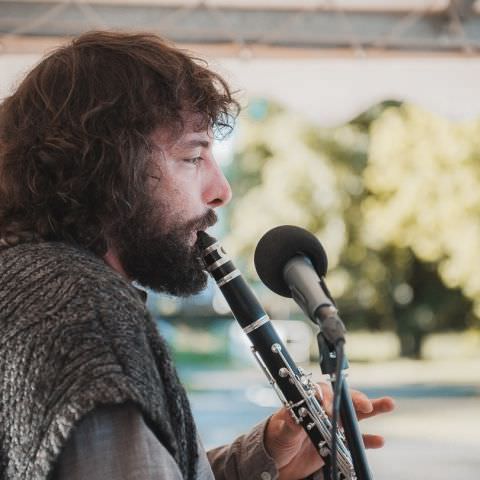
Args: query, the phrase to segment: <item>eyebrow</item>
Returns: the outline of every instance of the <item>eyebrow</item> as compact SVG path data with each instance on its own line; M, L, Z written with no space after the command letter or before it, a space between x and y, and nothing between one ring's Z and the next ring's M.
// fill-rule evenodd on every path
M197 139L194 139L186 141L182 142L179 142L176 147L181 148L192 148L200 146L200 147L207 148L210 146L210 141L206 140Z

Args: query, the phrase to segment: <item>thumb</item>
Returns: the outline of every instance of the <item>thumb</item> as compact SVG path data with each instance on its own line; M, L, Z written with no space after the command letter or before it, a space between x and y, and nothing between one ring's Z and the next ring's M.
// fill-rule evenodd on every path
M284 407L276 411L271 417L269 421L269 427L271 423L272 429L278 434L284 435L288 438L292 437L296 437L304 431L300 425L296 423L292 416L290 412L287 408Z

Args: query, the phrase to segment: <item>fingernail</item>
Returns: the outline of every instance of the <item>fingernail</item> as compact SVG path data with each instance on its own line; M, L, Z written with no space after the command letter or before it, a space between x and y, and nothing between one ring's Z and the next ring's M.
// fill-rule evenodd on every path
M365 413L369 413L373 411L373 407L372 403L368 402L370 403L365 403L363 406L362 412Z

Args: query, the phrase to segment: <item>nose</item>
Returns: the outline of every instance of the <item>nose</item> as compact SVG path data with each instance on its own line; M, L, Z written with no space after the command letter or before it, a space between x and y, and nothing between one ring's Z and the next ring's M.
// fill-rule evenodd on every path
M212 208L220 207L228 204L232 197L232 191L229 183L216 161L212 159L211 166L211 170L207 187L205 190L205 202Z

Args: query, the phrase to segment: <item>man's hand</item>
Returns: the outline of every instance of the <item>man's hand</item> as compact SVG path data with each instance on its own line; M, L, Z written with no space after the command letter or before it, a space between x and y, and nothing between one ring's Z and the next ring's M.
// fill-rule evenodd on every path
M325 464L313 444L302 427L296 424L287 409L281 408L269 420L265 433L265 446L268 452L275 462L279 471L279 480L300 480L320 469ZM365 394L355 390L351 390L352 399L358 420L362 420L379 414L389 412L395 408L393 398L385 397L370 400ZM329 383L321 383L318 387L323 397L323 407L331 416L333 394ZM381 448L384 443L384 438L379 435L367 434L363 436L365 448Z

